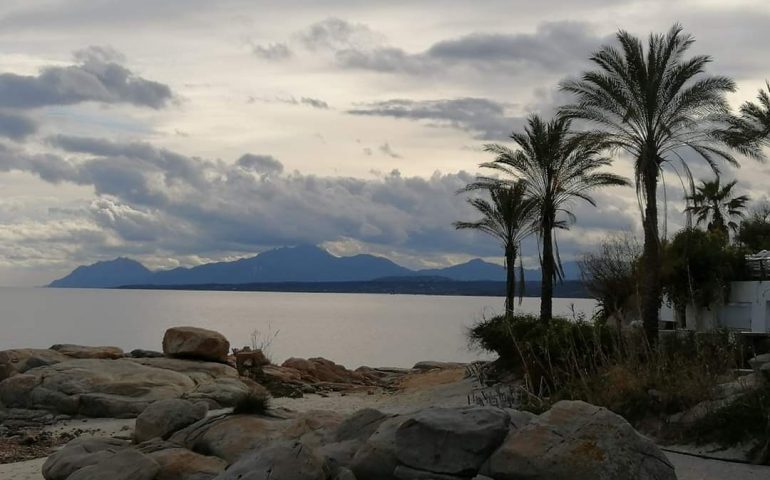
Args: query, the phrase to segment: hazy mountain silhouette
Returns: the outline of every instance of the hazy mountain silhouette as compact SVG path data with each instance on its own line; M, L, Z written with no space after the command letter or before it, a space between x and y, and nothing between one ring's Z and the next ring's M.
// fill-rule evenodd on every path
M113 260L97 262L91 265L78 267L68 275L58 280L51 282L50 287L91 288L100 288L115 287L130 284L141 284L150 281L153 276L153 272L140 263L130 259L121 257Z
M477 259L461 264L439 269L411 270L382 257L364 254L346 257L336 257L318 246L297 246L270 250L253 257L227 262L211 263L189 268L182 267L169 270L151 271L138 262L125 258L78 267L72 273L51 283L49 287L94 288L106 288L130 285L156 285L161 286L178 285L233 284L303 282L358 282L387 278L424 277L440 277L455 281L504 281L505 271L501 266ZM526 270L525 279L533 281L540 279L539 270Z

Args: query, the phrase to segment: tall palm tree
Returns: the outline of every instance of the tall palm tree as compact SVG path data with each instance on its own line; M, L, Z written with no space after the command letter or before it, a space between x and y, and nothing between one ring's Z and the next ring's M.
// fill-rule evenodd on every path
M499 144L486 145L485 150L496 155L495 161L480 165L503 173L506 177L502 181L518 180L525 186L526 194L535 204L536 213L534 226L541 243L541 265L542 281L540 318L546 322L552 318L553 281L563 277L555 235L556 229L566 229L575 218L569 207L573 200L579 199L596 206L590 192L601 187L615 185L628 185L628 180L610 173L596 171L600 168L611 164L611 160L600 153L606 148L601 136L590 134L572 134L570 120L557 118L547 122L536 115L531 115L523 132L513 132L510 138L518 145L516 151ZM501 182L494 178L482 177L479 184Z
M697 224L708 222L707 227L709 231L718 232L727 239L730 231L737 232L739 225L734 219L743 218L749 197L745 195L734 196L732 189L738 183L734 180L724 185L720 185L720 178L716 176L714 180L708 181L702 180L692 195L687 196L687 200L692 203L685 210L695 215Z
M531 233L532 216L534 212L534 202L526 196L526 186L518 181L511 186L490 185L489 190L492 203L482 198L471 198L467 201L478 211L482 214L482 218L474 222L455 222L454 226L458 229L471 229L481 231L497 238L504 248L505 254L506 280L506 298L505 307L507 315L513 315L516 286L515 264L522 239Z
M685 54L694 41L677 23L665 34L650 34L646 50L641 40L623 30L616 35L621 48L606 45L589 58L597 68L584 73L580 79L563 82L560 88L576 96L576 103L563 108L561 113L569 118L585 120L594 125L596 132L605 134L610 145L631 155L634 161L636 188L642 214L644 232L642 292L642 318L649 342L656 342L661 301L660 256L657 192L662 169L667 162L679 161L682 173L692 179L683 150L690 150L705 161L718 173L718 161L723 160L731 164L737 164L729 152L720 148L719 130L730 110L724 94L735 90L735 83L727 77L705 75L704 71L711 58L702 54L685 59Z
M767 90L760 89L757 99L757 103L747 101L740 108L740 116L731 116L728 120L728 128L723 134L726 142L743 153L759 159L765 159L761 149L770 145L770 82L766 82Z

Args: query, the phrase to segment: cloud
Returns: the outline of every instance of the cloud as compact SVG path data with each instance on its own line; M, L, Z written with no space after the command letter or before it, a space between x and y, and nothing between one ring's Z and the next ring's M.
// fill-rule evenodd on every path
M501 103L488 99L466 98L434 100L419 100L397 99L362 104L346 112L353 115L380 116L413 120L427 120L430 126L451 127L456 128L473 133L476 138L487 140L502 140L509 136L513 130L523 125L523 118L506 115L506 107Z
M384 154L392 158L402 158L402 156L393 151L391 147L388 142L385 143L379 146L379 151Z
M264 59L274 61L284 60L290 58L293 54L293 53L286 43L272 43L265 45L254 45L252 48L252 52L257 56Z
M37 126L35 122L26 116L15 113L8 112L0 110L0 135L13 140L21 140L33 134L37 131Z
M536 68L546 72L563 73L583 65L591 52L609 38L595 35L588 23L571 21L545 22L540 24L533 33L473 33L455 38L438 41L422 52L412 53L386 44L384 38L362 24L352 24L340 19L332 18L313 25L300 35L305 46L312 51L328 50L333 52L336 63L345 68L369 70L384 72L434 75L438 71L456 67L468 67L482 71L499 71L518 72L525 68Z
M379 45L384 41L384 37L363 24L354 24L341 19L332 17L313 24L297 35L300 42L308 49L312 51L327 50L368 49Z
M283 164L269 155L263 155L245 154L237 160L237 165L245 170L250 171L263 175L275 175L283 172Z
M320 99L309 97L301 97L298 99L292 95L288 97L262 97L264 98L252 97L248 97L248 103L253 103L257 101L261 101L267 103L282 103L292 105L303 105L318 109L326 110L331 108L327 102Z
M102 47L90 47L76 52L74 56L77 63L66 67L52 66L43 68L37 76L28 76L9 73L0 74L0 107L28 109L56 105L70 105L90 101L110 104L123 103L156 109L166 106L172 98L171 88L161 83L144 79L122 65L122 56L110 48Z

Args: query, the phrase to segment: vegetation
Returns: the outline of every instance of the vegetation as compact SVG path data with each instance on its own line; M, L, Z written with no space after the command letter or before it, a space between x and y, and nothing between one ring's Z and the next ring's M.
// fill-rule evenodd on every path
M514 150L499 144L485 145L485 150L496 155L495 160L481 165L506 175L503 179L483 177L467 188L486 188L518 182L524 185L527 197L533 202L535 211L534 228L540 240L542 282L540 319L547 323L552 317L553 281L563 277L555 235L556 229L566 229L576 216L569 210L570 203L578 198L595 206L591 193L598 188L615 185L620 186L627 185L627 180L617 175L598 170L611 164L611 160L601 154L607 147L598 135L572 133L570 121L560 117L547 122L536 115L531 115L523 132L512 132L511 138L519 149Z
M726 300L730 290L730 282L738 278L744 269L744 252L726 244L725 237L718 231L704 231L696 229L684 229L676 234L664 248L663 263L663 282L665 294L673 303L682 327L686 308L689 303L697 308L708 308L715 304L720 304Z
M604 324L555 317L547 326L532 316L518 316L511 318L500 316L481 322L472 328L469 335L476 344L499 355L501 363L521 374L523 378L519 408L538 412L546 410L558 400L581 400L608 408L636 424L653 417L663 417L689 409L701 402L715 397L715 385L732 378L732 369L741 365L745 354L736 336L723 331L700 335L690 331L664 337L656 348L647 342L642 330L630 330L621 335Z
M244 414L265 415L269 409L269 398L265 395L255 390L252 390L238 400L233 409L233 414Z
M740 224L738 230L737 239L738 243L750 253L755 253L764 250L770 250L770 204L764 203L755 208Z
M646 49L640 39L622 30L616 35L620 48L605 46L590 57L597 70L585 72L580 79L562 83L562 90L575 94L577 102L562 109L562 113L569 118L585 120L595 125L597 135L604 135L606 144L629 153L634 160L636 188L643 211L642 220L644 232L641 313L648 341L657 341L659 313L662 297L660 240L658 226L658 205L657 194L660 175L665 164L678 161L682 170L689 175L689 168L682 151L691 150L707 162L717 175L719 158L730 164L738 164L729 152L720 148L720 128L724 128L720 120L729 114L729 107L724 95L735 90L735 83L727 77L705 75L703 71L712 58L702 55L684 58L694 41L677 23L665 35L651 34Z
M639 270L638 266L641 255L641 247L634 238L627 234L614 236L605 240L598 251L585 254L579 262L584 283L588 292L597 300L599 309L598 319L602 321L613 320L619 332L622 328L624 319L638 318L639 278Z
M733 189L737 182L732 181L720 186L720 179L718 175L714 180L708 181L703 180L695 189L694 193L687 196L687 200L693 204L687 207L686 212L696 215L696 224L707 223L707 229L711 232L722 235L725 239L729 239L729 233L738 231L738 225L736 221L743 217L749 197L745 195L733 196Z
M482 219L474 222L455 222L454 226L458 229L471 229L481 231L498 239L502 244L505 254L506 282L506 296L505 309L507 314L512 315L514 311L514 301L516 289L516 276L515 269L516 261L522 239L530 233L531 227L534 202L526 196L526 185L522 182L517 182L510 186L504 185L492 185L488 190L491 198L491 202L481 198L472 198L467 201L478 211L482 214ZM520 269L521 280L520 285L520 295L524 288L523 265Z
M770 146L770 83L766 83L767 90L760 90L756 103L752 102L746 102L742 105L738 116L730 116L726 118L728 127L720 133L722 137L728 144L742 153L760 159L765 159L761 148Z

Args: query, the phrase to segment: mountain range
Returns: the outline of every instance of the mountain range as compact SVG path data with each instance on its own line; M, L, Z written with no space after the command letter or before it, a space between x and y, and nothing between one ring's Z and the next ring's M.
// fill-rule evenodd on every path
M365 254L343 257L338 257L317 246L294 246L265 251L255 256L232 261L210 263L192 267L180 267L168 270L150 270L139 262L128 258L119 258L78 267L66 276L50 283L48 287L87 288L110 288L135 285L154 286L230 284L281 283L363 282L387 278L434 277L449 281L505 281L505 271L501 266L478 259L445 268L414 270L401 266L383 257ZM564 263L566 280L580 279L578 266L573 262ZM540 271L526 269L525 281L536 281L540 279Z

